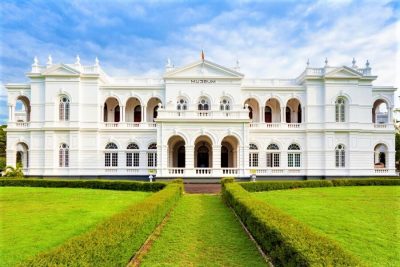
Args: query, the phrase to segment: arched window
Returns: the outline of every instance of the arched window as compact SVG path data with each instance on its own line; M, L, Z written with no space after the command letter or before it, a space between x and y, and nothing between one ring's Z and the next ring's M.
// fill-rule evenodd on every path
M288 167L300 167L301 165L301 158L300 147L296 144L291 144L288 148Z
M126 160L126 166L129 167L138 167L139 165L139 149L138 145L134 143L130 143L127 147Z
M69 121L70 117L70 101L68 97L66 96L61 96L59 99L59 120L62 121Z
M149 145L147 154L148 166L149 167L156 167L157 165L157 147L156 143L153 143Z
M335 151L335 166L338 168L344 168L345 166L345 146L342 144L340 144L336 146Z
M378 124L384 124L389 122L389 107L385 100L379 99L374 102L372 110L372 122Z
M110 152L118 149L117 145L114 143L108 143L105 148L106 149L105 156L105 166L108 167L117 167L118 165L118 152Z
M120 107L119 105L115 107L114 118L114 122L119 122L120 120Z
M253 110L251 106L248 106L249 115L249 119L253 119Z
M384 144L379 144L375 146L374 151L374 168L387 168L387 167L386 163L388 162L387 155L388 155L387 151L388 152L387 146Z
M199 101L198 106L198 110L209 110L209 103L208 99L204 98L201 98Z
M249 147L249 167L258 167L259 165L259 158L258 147L254 144L250 144Z
M59 167L69 167L69 146L66 144L64 143L59 146Z
M158 116L158 111L159 107L160 106L156 105L153 110L153 122L155 118L156 119Z
M290 107L286 107L285 111L286 109L286 123L291 123L291 111Z
M277 144L271 143L273 144L268 145L267 150L267 159L266 157L267 163L266 161L267 167L280 167L280 157L279 148Z
M187 101L184 99L182 98L178 100L177 103L177 110L187 110Z
M271 107L267 106L265 108L265 123L272 123L272 111Z
M142 109L141 105L137 105L136 107L135 105L134 112L134 122L141 122L141 118L142 114L140 113L142 113Z
M336 122L345 122L345 106L346 102L344 98L342 97L338 97L335 103L335 118Z
M228 99L225 98L221 100L220 103L220 110L223 111L229 111L231 109L230 102Z

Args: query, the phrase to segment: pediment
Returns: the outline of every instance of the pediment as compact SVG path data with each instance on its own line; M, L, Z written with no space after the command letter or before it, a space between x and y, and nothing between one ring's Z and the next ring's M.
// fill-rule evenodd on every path
M71 67L64 64L57 64L59 65L54 65L48 69L44 72L43 71L43 75L50 76L75 76L80 75L80 72L77 70Z
M355 70L345 66L338 68L329 72L325 74L325 77L330 78L358 78L362 77L362 74Z
M232 69L224 67L209 61L205 60L201 60L194 63L181 68L178 68L168 72L164 76L164 78L223 78L240 79L244 77L244 75Z

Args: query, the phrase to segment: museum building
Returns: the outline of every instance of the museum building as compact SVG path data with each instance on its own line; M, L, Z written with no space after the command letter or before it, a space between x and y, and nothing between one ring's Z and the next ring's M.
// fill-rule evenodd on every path
M168 59L163 77L152 78L138 77L111 77L104 72L96 58L95 65L87 66L82 65L78 56L74 64L53 64L50 55L46 66L40 66L36 57L31 70L28 74L29 83L7 84L9 113L7 133L7 164L14 166L18 163L22 164L26 176L112 177L133 178L147 177L152 174L158 177L248 177L252 174L265 178L287 177L292 178L315 178L347 176L386 176L395 175L395 140L392 116L395 88L391 86L376 86L371 83L378 77L373 75L368 60L365 66L358 67L354 59L351 66L331 67L326 59L324 67L315 68L308 65L296 79L251 79L242 74L238 63L231 69L204 59L204 54L199 61L176 69Z

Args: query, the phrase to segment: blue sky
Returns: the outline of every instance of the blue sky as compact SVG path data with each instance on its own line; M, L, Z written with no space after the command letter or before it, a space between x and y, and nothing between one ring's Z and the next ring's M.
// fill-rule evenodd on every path
M166 59L170 58L177 67L199 59L200 51L204 49L207 59L228 67L234 66L237 57L241 64L241 70L247 77L278 78L293 78L301 73L308 58L314 67L322 67L326 56L330 65L350 65L354 56L359 66L363 66L368 58L374 73L379 76L375 84L400 86L400 74L399 34L400 24L398 19L400 6L398 1L224 1L60 1L11 1L3 0L0 4L0 123L5 123L7 116L7 98L4 84L12 82L27 82L25 74L30 68L34 56L38 57L41 64L45 64L48 54L52 54L54 63L73 63L78 53L83 64L93 64L96 55L107 74L119 76L156 76L162 74Z

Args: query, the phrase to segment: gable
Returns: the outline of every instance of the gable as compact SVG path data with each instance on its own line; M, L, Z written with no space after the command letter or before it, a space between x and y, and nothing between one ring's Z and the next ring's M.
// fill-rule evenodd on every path
M330 78L358 78L362 77L362 74L355 70L347 67L345 66L342 67L334 70L333 70L325 74L325 77Z
M79 71L71 67L64 64L58 64L60 65L55 65L51 67L44 72L43 71L43 75L50 76L77 76L81 73Z
M165 74L164 78L194 78L198 77L205 78L223 78L240 79L244 77L244 75L232 69L224 67L206 60L202 61L202 60L187 66L170 71Z

